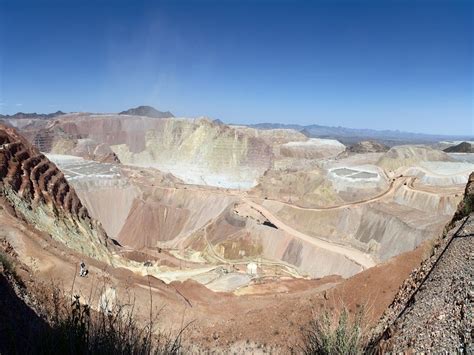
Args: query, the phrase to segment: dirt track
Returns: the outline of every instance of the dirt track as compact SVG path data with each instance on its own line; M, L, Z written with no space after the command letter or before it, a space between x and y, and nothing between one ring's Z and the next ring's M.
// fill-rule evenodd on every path
M314 208L308 207L302 207L295 204L288 203L283 201L272 199L266 199L272 201L283 204L290 207L301 210L316 211L320 211L335 210L347 208L353 206L357 206L366 204L374 202L384 197L406 182L408 183L408 180L412 180L410 181L411 186L416 178L406 177L399 177L392 180L387 190L384 191L378 195L366 199L335 206L321 207Z
M263 206L259 205L244 197L244 202L260 213L278 228L283 230L289 234L315 246L342 255L366 269L375 266L376 264L372 258L367 254L356 249L332 243L324 240L309 236L296 230L282 222Z
M323 249L342 255L365 269L375 266L377 264L370 255L354 248L315 237L305 234L289 226L283 222L266 208L257 202L253 201L242 192L231 190L220 190L220 192L232 195L241 198L243 203L259 213L278 228L297 238L317 247ZM299 210L317 211L337 210L372 203L380 200L391 194L399 188L404 185L413 190L419 190L412 185L417 178L411 177L399 176L391 181L387 190L373 197L362 200L341 205L317 208L306 208L280 201L275 200L271 200ZM202 191L204 188L186 186L186 190L193 191ZM180 189L180 187L162 187L165 189Z

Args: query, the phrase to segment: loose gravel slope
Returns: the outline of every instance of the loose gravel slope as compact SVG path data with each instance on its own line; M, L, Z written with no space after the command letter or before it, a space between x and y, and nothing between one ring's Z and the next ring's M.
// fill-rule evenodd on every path
M474 353L473 336L474 270L474 213L470 214L467 221L452 240L424 283L414 297L411 303L394 324L392 336L387 350L398 352L410 350L417 352L432 352L465 353L470 354Z

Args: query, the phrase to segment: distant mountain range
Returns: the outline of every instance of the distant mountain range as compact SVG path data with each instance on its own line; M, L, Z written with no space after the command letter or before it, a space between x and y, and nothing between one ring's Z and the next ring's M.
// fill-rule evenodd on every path
M385 130L359 129L340 127L335 127L319 125L315 124L311 125L286 124L274 123L260 123L247 126L260 129L293 129L301 132L307 136L313 138L327 138L336 139L345 144L352 144L366 140L376 140L390 146L404 144L409 144L418 143L422 144L438 142L444 140L468 141L474 139L474 135L457 136L439 135L418 133L404 132L396 130Z
M167 118L174 117L174 116L171 112L167 111L163 112L163 111L156 110L156 109L150 106L137 106L139 107L129 109L125 111L120 112L119 115L128 115L143 116L157 118Z
M11 115L4 115L0 114L0 119L49 119L53 118L57 116L64 115L65 113L61 111L57 111L57 112L47 114L37 113L27 113L19 112L15 114Z

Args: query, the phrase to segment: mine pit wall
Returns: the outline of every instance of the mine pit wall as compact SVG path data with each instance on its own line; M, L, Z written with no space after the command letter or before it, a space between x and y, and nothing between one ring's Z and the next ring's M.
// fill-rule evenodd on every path
M87 159L117 161L130 165L159 168L161 170L171 172L187 181L186 171L195 170L192 175L203 175L205 183L216 186L249 188L254 185L259 177L272 165L273 155L272 146L262 138L225 125L219 125L205 119L193 120L189 119L169 118L163 119L135 116L105 115L93 115L85 114L71 117L64 117L48 124L25 129L21 131L32 144L37 146L41 151L48 153L77 155ZM93 142L101 152L88 152L86 141ZM193 181L187 182L200 183L204 181Z
M145 197L140 194L130 202L129 197L123 196L129 203L131 207L124 206L124 210L120 212L121 216L125 216L121 227L117 234L117 239L120 243L134 248L155 247L168 247L173 248L178 247L195 232L220 215L223 211L234 203L236 197L209 191L203 191L187 189L156 188ZM94 210L98 211L100 215L105 216L111 212L105 206L100 212L96 206ZM95 200L89 202L95 205ZM121 191L124 195L128 191ZM123 199L118 194L117 198ZM90 195L93 196L93 190Z
M209 225L206 230L207 238L217 252L223 257L230 260L234 259L245 260L249 258L253 260L263 259L265 265L286 266L295 270L301 275L313 278L318 278L330 275L340 275L344 277L349 277L363 270L361 266L339 254L331 252L295 238L284 231L259 223L251 219L241 217L233 213L232 209L226 209L216 220L213 224ZM191 244L188 246L196 248L200 246Z
M296 229L306 234L340 243L348 244L358 249L376 256L381 262L404 252L414 250L420 243L442 232L444 226L450 219L460 198L455 196L443 197L425 192L413 191L403 186L397 190L392 198L388 197L383 200L361 205L353 205L346 208L323 210L300 209L272 201L267 200L262 203L283 222ZM316 222L319 228L314 228Z
M123 227L131 210L134 200L140 197L141 193L137 187L129 185L125 185L119 184L115 185L111 183L107 186L97 186L84 182L80 182L74 181L73 184L79 197L89 212L92 218L100 221L104 229L111 238L116 239Z
M345 278L350 277L362 271L362 267L342 255L320 248L301 240L293 238L284 232L272 232L272 239L262 230L259 235L263 248L263 255L268 258L276 260L281 260L296 267L301 275L308 276L312 278L319 278L331 275L339 275Z
M131 246L135 249L140 249L148 247L163 247L168 242L174 239L181 231L190 214L189 210L168 206L154 202L135 199L133 203L126 221L117 238L121 244Z
M441 215L452 216L456 209L462 197L461 196L457 197L453 195L445 196L440 196L436 194L422 191L418 191L411 189L406 186L402 186L397 192L394 197L394 201L399 204L424 211L435 211Z
M175 242L173 244L177 245L180 239L187 236L216 218L226 209L236 201L237 197L206 191L194 191L182 189L156 189L151 198L156 199L165 205L188 210L190 214Z
M108 235L117 240L122 244L137 248L163 246L174 243L173 239L179 236L184 236L201 227L211 219L215 217L232 202L233 198L220 194L203 191L195 191L184 189L161 188L157 187L151 192L147 192L146 197L139 187L130 185L120 180L107 180L105 186L102 182L86 181L79 179L72 182L79 196L93 218L101 221Z
M90 218L87 209L82 205L73 188L69 186L64 176L54 164L13 130L0 126L0 197L14 209L16 213L36 228L49 234L55 239L75 250L97 259L110 261L110 254L109 249L114 249L100 224Z
M134 164L142 166L152 166L158 164L191 164L205 166L210 173L238 174L239 169L246 169L253 174L260 175L270 167L273 154L271 148L263 139L250 136L228 126L215 124L205 119L198 120L180 119L162 119L134 116L100 115L89 115L91 116L76 117L72 120L63 120L58 123L58 128L67 135L74 137L88 138L109 145L119 157L120 161L126 164Z
M441 233L444 222L439 223L437 220L424 221L415 215L413 223L396 216L390 214L391 207L375 205L369 208L365 206L360 220L355 226L354 232L350 234L351 237L367 246L369 251L375 254L382 261L405 252L413 250L424 241L432 238L433 233ZM414 222L419 222L419 228ZM423 223L430 223L430 225L423 225Z

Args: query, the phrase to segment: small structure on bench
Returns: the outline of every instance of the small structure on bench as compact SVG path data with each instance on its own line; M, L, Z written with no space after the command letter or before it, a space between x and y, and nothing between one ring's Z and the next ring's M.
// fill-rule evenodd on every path
M252 275L257 275L257 264L253 262L249 262L251 263L247 264L247 274Z

